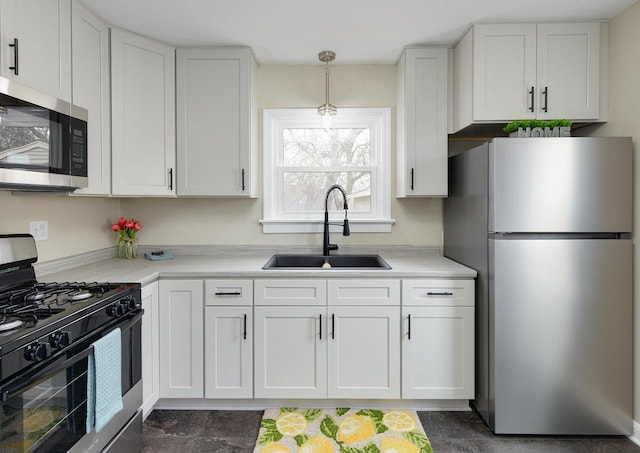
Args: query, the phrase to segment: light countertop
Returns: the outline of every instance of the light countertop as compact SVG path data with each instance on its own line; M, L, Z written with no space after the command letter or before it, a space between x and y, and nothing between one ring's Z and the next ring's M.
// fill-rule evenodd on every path
M174 259L159 261L151 261L144 258L144 250L140 250L137 259L126 260L111 258L76 265L68 260L59 266L47 266L46 271L37 269L37 276L39 281L90 281L135 282L144 285L160 278L167 279L194 278L198 279L217 278L370 278L442 278L467 279L476 277L476 271L444 257L430 248L390 247L373 251L384 258L393 269L325 269L263 270L262 267L274 253L258 248L251 251L245 246L233 248L221 248L212 253L198 254L190 254L186 249L173 251Z

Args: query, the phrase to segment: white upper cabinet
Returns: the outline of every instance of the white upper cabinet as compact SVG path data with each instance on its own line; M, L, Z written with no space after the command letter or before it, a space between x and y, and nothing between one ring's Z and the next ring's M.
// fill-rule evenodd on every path
M576 121L597 121L606 119L606 110L599 107L606 104L606 83L601 83L601 78L606 78L606 61L608 25L599 23L555 23L551 24L505 24L475 25L465 34L454 49L454 106L453 131L457 131L475 122L506 122L518 119L568 119Z
M531 106L534 100L536 87L536 24L502 24L500 25L478 25L473 28L473 120L518 119L535 118L535 111Z
M448 79L448 48L407 48L401 57L397 67L398 75L397 116L397 197L431 196L440 197L447 195L447 163Z
M111 29L112 117L112 195L137 196L175 196L175 48L122 30Z
M256 197L257 121L256 94L257 65L249 48L177 49L177 164L178 174L177 185L178 195L195 196Z
M37 90L71 103L71 0L1 0L0 5L0 52L2 59L0 67L0 74Z
M107 24L97 17L78 2L74 0L72 6L72 67L73 79L72 102L88 110L88 188L76 190L73 194L94 195L109 195L111 191L111 141L109 43L109 30Z
M537 26L537 70L538 100L537 117L544 119L566 118L579 120L598 119L600 108L599 96L600 52L600 23L577 23L575 24L541 24Z

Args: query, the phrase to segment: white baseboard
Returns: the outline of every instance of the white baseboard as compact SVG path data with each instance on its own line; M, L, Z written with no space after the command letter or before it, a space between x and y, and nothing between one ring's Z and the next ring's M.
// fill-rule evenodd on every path
M379 409L394 409L398 408L411 409L418 411L471 411L468 400L343 400L288 400L266 399L232 399L228 400L216 399L160 399L152 409L189 410L262 410L275 407L316 407L321 408L344 407Z
M636 444L640 446L640 423L634 420L633 423L633 432L632 436L629 436L629 439Z

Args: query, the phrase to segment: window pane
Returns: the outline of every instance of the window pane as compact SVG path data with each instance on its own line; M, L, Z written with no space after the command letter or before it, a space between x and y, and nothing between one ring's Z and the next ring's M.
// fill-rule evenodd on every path
M284 213L309 212L324 212L324 203L326 190L333 185L337 184L343 187L347 193L349 211L369 212L371 208L371 173L367 172L328 172L324 173L312 172L284 172L283 179L284 183L283 192L284 199L283 208ZM329 198L329 210L343 210L341 191L333 190Z
M309 128L299 129L289 128L283 130L283 167L316 167L357 166L369 166L371 162L370 128L339 128L326 131L321 128Z

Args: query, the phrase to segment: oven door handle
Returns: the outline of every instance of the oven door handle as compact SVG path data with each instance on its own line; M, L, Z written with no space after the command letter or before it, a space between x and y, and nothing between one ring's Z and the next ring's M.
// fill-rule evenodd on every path
M65 354L50 362L44 367L34 373L27 373L16 377L8 382L0 390L0 398L4 403L10 398L20 393L41 381L45 380L59 373L65 369L72 366L92 354L94 350L93 346L91 346L78 353L74 353L72 357L66 359L60 362L67 354L67 351L60 351ZM99 331L110 331L122 324L128 325L137 322L142 316L143 312L141 311L130 318L127 317L125 324L123 318L118 318L118 323L108 325Z

